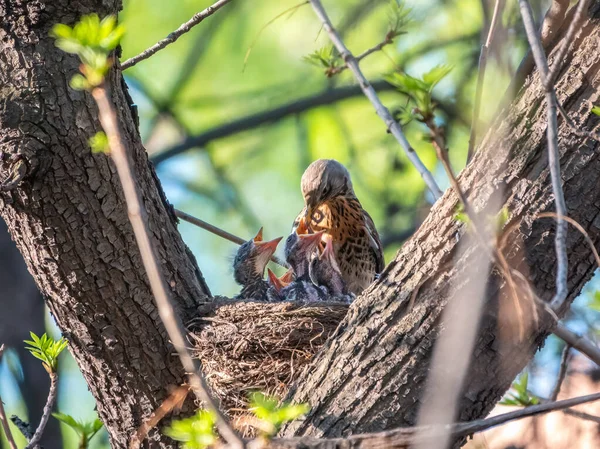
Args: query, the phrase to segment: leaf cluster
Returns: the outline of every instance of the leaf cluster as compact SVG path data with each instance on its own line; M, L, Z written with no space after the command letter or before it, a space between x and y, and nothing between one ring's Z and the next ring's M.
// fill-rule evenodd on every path
M511 391L504 396L500 403L501 405L518 406L529 406L539 404L539 399L528 391L528 373L524 372L520 377L518 381L512 382Z
M81 60L83 64L80 69L82 73L74 76L71 80L71 88L79 90L86 90L101 85L112 63L109 53L117 47L125 31L124 25L117 25L117 20L115 16L107 16L101 21L97 14L90 14L82 17L73 27L63 24L55 24L50 33L56 40L56 46L67 53L76 54Z
M215 429L216 417L211 411L205 410L199 410L196 414L191 417L179 420L173 420L168 427L164 428L164 433L171 438L182 443L185 449L203 449L208 447L216 442L216 436Z
M442 64L434 67L427 73L423 74L421 78L417 78L402 72L395 72L385 77L387 81L398 89L402 93L408 96L411 101L414 102L414 108L409 109L409 107L402 110L399 118L404 124L414 119L425 122L433 118L434 113L436 106L432 99L432 92L435 86L445 77L449 74L452 69L452 65Z
M286 401L280 405L279 399L275 397L266 395L260 392L251 393L250 400L250 409L259 420L259 427L264 436L275 436L283 424L294 420L306 414L310 409L309 404L292 404Z
M84 422L77 421L72 416L65 414L56 412L52 414L56 419L65 424L75 431L80 438L79 447L80 449L84 449L88 447L90 441L103 426L102 422L98 419L92 421Z
M30 331L31 340L23 340L27 344L26 349L35 357L42 361L44 367L48 373L55 373L57 368L57 359L60 354L66 347L68 343L62 336L58 341L54 340L45 333L40 338L34 333Z

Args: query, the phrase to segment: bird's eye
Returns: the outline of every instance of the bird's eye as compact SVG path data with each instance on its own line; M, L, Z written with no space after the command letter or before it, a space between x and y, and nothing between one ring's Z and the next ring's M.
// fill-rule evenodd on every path
M331 188L328 184L327 186L325 186L322 192L322 194L325 198L331 192Z

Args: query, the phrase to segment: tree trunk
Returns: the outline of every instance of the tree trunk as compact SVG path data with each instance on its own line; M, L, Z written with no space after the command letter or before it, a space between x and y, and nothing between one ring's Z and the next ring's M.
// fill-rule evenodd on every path
M3 343L17 352L23 373L23 379L19 383L20 390L28 411L28 420L34 428L41 418L50 385L49 377L38 359L34 358L25 348L23 340L30 339L29 331L33 331L39 334L43 332L45 325L45 316L44 301L26 268L22 257L12 241L3 220L0 218L0 301L2 313L0 313L0 345ZM55 419L48 423L42 439L42 443L45 449L60 449L62 440L59 425Z
M84 14L96 12L101 16L117 13L121 6L118 0L54 0L50 1L0 0L0 155L0 212L60 328L70 342L69 346L97 402L99 415L109 431L113 447L126 447L130 436L168 394L168 387L184 383L184 372L170 344L157 312L128 218L116 170L106 155L91 153L87 140L100 129L96 108L90 94L69 89L69 80L78 70L78 60L55 47L48 31L58 22L71 24ZM142 146L121 77L116 70L111 74L110 89L148 213L148 222L166 278L183 320L191 318L199 301L206 299L209 292L188 249L177 231L175 218ZM17 188L9 188L23 162L27 172ZM154 435L166 444L167 438Z
M70 347L96 399L100 416L107 426L113 447L124 448L133 432L165 396L168 386L183 382L183 372L174 357L154 305L127 217L115 169L106 156L91 154L86 140L99 129L96 110L89 95L68 89L68 80L77 70L77 60L55 49L47 31L56 22L73 23L83 12L115 13L121 5L115 0L48 1L0 0L2 51L0 55L0 150L9 156L18 155L26 164L27 176L17 187L0 194L0 211L59 324L71 341ZM425 384L433 343L440 330L440 315L448 300L448 288L471 256L471 249L458 253L455 235L464 228L453 217L458 200L450 191L437 203L428 219L376 282L355 304L336 335L298 382L294 398L309 401L314 408L306 421L289 426L287 433L333 436L414 424ZM503 122L498 123L460 180L477 210L483 210L493 192L499 191L510 210L510 224L520 225L506 252L513 265L524 269L541 298L550 299L555 285L552 220L532 221L534 213L553 209L545 151L545 102L536 76ZM176 230L175 221L141 145L120 76L114 73L109 85L142 190L150 224L165 273L184 320L191 318L199 301L209 294L190 254ZM459 411L460 420L485 416L542 342L553 324L544 316L523 342L505 340L499 343L496 314L501 305L511 304L501 291L503 281L497 277L490 282L490 297ZM571 216L581 223L596 243L600 237L600 191L597 187L600 168L595 142L579 139L561 124L561 144L564 188ZM595 43L600 34L595 20L586 23L587 37L577 42L573 60L559 82L559 96L577 123L588 121L588 100L594 100L600 58ZM595 267L582 237L572 232L568 238L570 300L576 295ZM0 166L0 180L13 176L19 165L18 158L4 157ZM422 283L413 309L407 304L415 287ZM596 16L600 2L595 0L591 9Z
M308 402L313 407L306 420L296 422L284 429L283 435L338 436L415 425L426 386L433 346L441 330L442 313L449 300L449 293L472 257L474 249L459 250L455 235L466 227L454 218L458 202L455 193L448 191L435 205L427 219L387 267L378 281L355 302L338 330L296 383L292 396L295 401ZM554 246L554 219L533 219L539 213L554 210L547 155L545 96L537 73L529 78L519 97L494 125L480 146L479 152L459 178L460 184L477 211L484 211L495 194L511 213L507 228L516 227L504 252L511 265L521 270L542 300L550 300L555 292L556 262ZM483 417L492 409L516 376L528 363L553 327L553 319L542 313L521 342L511 324L512 298L505 293L503 280L494 273L487 288L488 297L471 363L458 407L457 419L464 421ZM598 142L576 136L563 120L559 132L563 187L569 215L584 227L597 247L600 240L600 162ZM600 1L592 1L587 18L564 66L557 87L558 97L576 124L589 129L598 124L598 118L589 114L590 102L597 102L600 76L600 54L598 50ZM570 303L597 268L582 234L570 228L567 246L569 257L568 283ZM413 308L408 306L414 289L422 282ZM529 302L522 298L521 307L531 310ZM559 314L566 312L568 303Z

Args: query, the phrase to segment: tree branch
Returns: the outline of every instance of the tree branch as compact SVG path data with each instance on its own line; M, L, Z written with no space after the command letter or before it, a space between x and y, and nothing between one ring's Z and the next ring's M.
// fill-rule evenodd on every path
M157 261L145 218L146 212L141 200L126 150L122 140L116 116L104 86L93 89L92 94L98 106L100 122L107 135L110 147L110 155L116 167L123 190L127 207L129 219L132 225L144 267L146 271L161 319L176 350L183 366L189 377L189 381L198 399L210 410L215 414L219 431L225 440L234 448L244 448L244 443L231 427L211 396L207 385L202 375L199 361L193 358L186 346L184 329L175 311Z
M50 380L50 387L46 404L43 410L43 414L41 418L40 422L33 436L27 445L25 449L29 449L33 448L38 445L40 441L53 408L57 396L58 376L56 372L49 372Z
M363 74L355 58L345 45L335 30L320 1L321 0L310 0L310 3L317 16L321 21L331 40L352 73L358 82L365 95L373 105L377 113L385 123L387 128L400 144L408 158L420 174L426 184L436 200L443 194L432 175L422 162L407 140L398 122L392 116L389 111L381 102L375 91Z
M8 421L3 404L1 396L0 397L0 421L2 425L4 432L8 442L11 449L17 449L17 447L10 429ZM0 360L1 360L5 347L3 343L0 347Z
M554 329L553 333L572 347L585 355L599 366L600 366L600 348L599 348L587 339L569 330L563 324L558 324Z
M554 310L558 309L563 303L568 293L567 281L568 259L566 251L567 224L563 217L567 216L564 195L561 182L560 165L560 157L558 145L557 101L553 83L549 83L549 74L548 63L539 37L536 30L530 5L527 0L519 0L520 9L529 43L531 47L535 63L538 68L543 85L546 91L546 100L548 107L547 115L548 119L547 131L548 149L548 159L557 216L557 224L555 240L555 247L557 258L556 292L550 304Z
M125 70L135 65L141 61L147 59L151 56L175 41L184 34L191 30L195 26L230 2L232 0L219 0L204 10L196 14L188 21L184 23L178 28L166 37L136 56L130 58L121 64L121 69Z
M474 153L477 137L477 132L483 88L483 84L486 70L489 51L496 31L497 25L501 18L505 3L505 0L496 0L495 6L490 26L486 40L482 46L478 66L478 72L473 112L467 157L467 164L471 159Z
M516 420L569 408L582 404L600 400L600 392L589 395L536 405L484 419L467 422L441 426L413 427L396 429L378 433L353 435L346 438L320 439L303 437L286 439L274 439L267 447L271 449L360 449L389 448L405 449L410 445L429 442L443 432L449 432L451 436L457 438L464 437ZM249 449L259 448L259 442L255 440L248 445Z

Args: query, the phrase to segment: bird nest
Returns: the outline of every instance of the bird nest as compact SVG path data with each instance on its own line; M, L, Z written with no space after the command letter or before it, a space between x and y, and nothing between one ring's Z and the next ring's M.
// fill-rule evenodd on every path
M204 304L199 311L200 318L193 321L189 327L195 355L202 362L203 372L214 394L220 401L222 410L232 418L238 417L248 410L248 394L253 391L261 391L281 398L285 397L291 385L337 327L346 314L349 305L337 302L314 302L310 303L292 302L270 303L226 300L215 298L214 302Z

